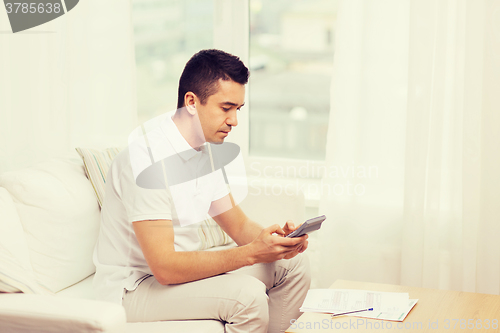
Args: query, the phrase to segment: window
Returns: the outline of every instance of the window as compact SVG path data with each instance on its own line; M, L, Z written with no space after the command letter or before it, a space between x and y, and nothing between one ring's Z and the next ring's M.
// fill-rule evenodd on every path
M336 16L337 1L331 0L250 0L250 60L251 78L249 86L250 122L250 133L249 138L250 156L266 156L314 160L324 160L330 103L330 86L333 61L334 32Z
M194 53L200 50L213 47L213 18L214 14L213 1L208 0L132 0L133 8L133 18L136 58L137 80L138 118L140 124L157 115L174 110L177 105L177 95L178 81L185 64Z
M198 50L215 47L240 56L251 68L251 77L247 92L248 104L240 115L239 133L234 133L230 139L234 139L250 157L278 157L307 160L324 160L330 100L330 88L333 59L334 34L337 4L335 0L132 0L137 72L138 108L139 124L160 114L176 108L178 79L187 60Z

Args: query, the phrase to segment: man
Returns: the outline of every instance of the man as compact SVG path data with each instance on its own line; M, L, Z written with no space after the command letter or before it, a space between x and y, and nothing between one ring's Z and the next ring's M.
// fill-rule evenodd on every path
M187 200L178 205L174 191L143 188L137 185L133 170L134 160L130 148L118 155L111 166L106 183L106 196L102 209L102 224L94 255L96 270L94 286L101 299L123 304L129 321L144 321L198 319L214 319L226 322L226 332L283 332L299 314L298 310L309 288L310 279L307 259L299 254L307 248L307 235L296 238L282 237L296 229L291 220L281 229L278 224L264 229L245 215L239 206L232 206L232 198L219 171L190 181L180 192ZM167 116L158 129L149 134L148 156L157 161L174 154L179 154L183 167L195 170L209 158L206 143L222 144L237 122L237 113L244 103L245 89L249 74L248 70L238 58L218 50L204 50L194 55L186 65L179 82L178 109L172 116ZM218 251L197 251L199 239L196 224L183 227L179 224L180 216L193 216L191 202L196 202L194 209L209 213L238 246ZM167 174L167 183L172 181Z

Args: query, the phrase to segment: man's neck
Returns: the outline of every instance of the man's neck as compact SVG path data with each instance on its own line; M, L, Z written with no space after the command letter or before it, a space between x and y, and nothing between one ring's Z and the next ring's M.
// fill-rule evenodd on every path
M194 116L190 114L183 108L176 111L172 118L173 121L176 126L181 134L188 143L192 148L199 151L201 146L205 143L203 132L197 116Z

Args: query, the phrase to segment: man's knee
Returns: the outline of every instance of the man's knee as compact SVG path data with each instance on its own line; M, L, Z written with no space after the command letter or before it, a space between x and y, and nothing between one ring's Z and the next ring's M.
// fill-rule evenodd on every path
M297 280L301 282L305 286L309 288L311 280L311 276L309 260L306 254L301 253L291 259L290 268L293 272L293 274L297 276Z
M240 292L236 299L237 303L237 306L233 308L233 317L242 317L246 321L251 322L255 325L267 325L269 321L268 302L268 298L265 285L255 277L243 275L239 275L237 281Z
M248 308L259 308L263 312L267 313L268 303L268 297L266 293L266 289L265 284L256 278L251 276L244 276L243 279L240 292L239 301Z

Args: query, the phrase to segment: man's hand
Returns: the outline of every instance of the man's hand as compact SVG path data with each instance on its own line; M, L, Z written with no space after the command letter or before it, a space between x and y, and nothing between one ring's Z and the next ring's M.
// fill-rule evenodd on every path
M294 238L285 238L286 232L276 224L270 227L263 229L257 238L249 244L251 251L251 258L252 264L259 263L267 263L276 261L282 259L290 259L302 252L307 248L307 241L308 235ZM284 228L289 231L290 226Z
M296 230L296 229L300 227L300 225L296 227L295 226L292 220L288 220L283 228L283 230L285 234L285 236Z
M296 227L295 226L292 220L288 220L283 228L284 234L285 236L289 234L299 228L302 224ZM298 247L297 251L294 252L284 257L284 259L290 259L294 257L298 254L303 252L307 249L308 245L308 241L306 239L301 246Z

